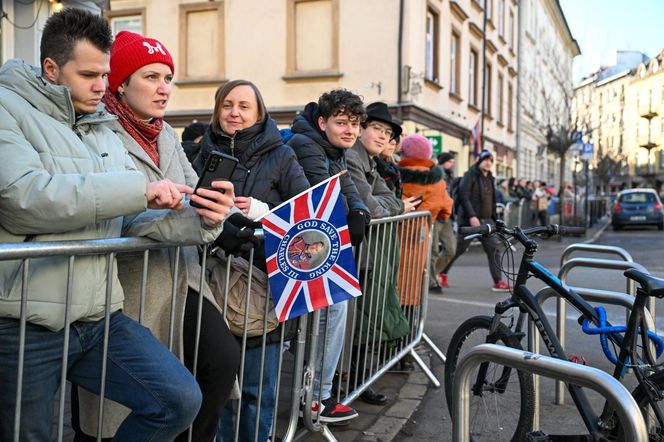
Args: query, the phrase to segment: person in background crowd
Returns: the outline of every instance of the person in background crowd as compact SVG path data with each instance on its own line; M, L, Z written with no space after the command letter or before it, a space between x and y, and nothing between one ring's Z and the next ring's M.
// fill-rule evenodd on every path
M402 194L402 186L401 177L397 165L399 159L397 153L400 143L400 136L390 139L390 140L383 151L377 156L373 158L376 163L376 171L384 180L389 189L393 191L398 198L401 198Z
M518 199L525 199L526 201L530 201L532 197L532 194L529 189L529 182L524 178L520 178L515 188L515 193Z
M293 136L289 141L311 185L313 186L346 169L345 152L355 144L359 135L360 125L365 116L365 110L360 97L344 89L337 89L320 95L318 102L311 102L306 105L303 112L295 118L292 127ZM327 339L320 339L318 343L316 367L321 367L325 353L323 371L317 369L313 381L315 396L321 391L321 402L313 405L314 414L319 415L321 422L341 422L356 418L359 414L352 408L340 403L332 395L332 381L342 352L347 315L347 301L329 306L327 314L322 314L319 325L320 336L324 336L327 323ZM352 245L356 247L362 243L365 231L371 219L369 210L360 197L350 175L346 174L340 177L341 189L347 211L348 228Z
M453 202L447 191L443 170L432 160L432 147L431 142L420 134L415 134L404 137L401 144L401 150L402 158L399 162L399 168L403 182L403 197L418 197L422 202L417 206L417 210L430 212L434 221L439 217L445 221L451 216ZM429 289L438 287L436 280L437 272L429 276ZM419 266L415 262L410 265L406 262L402 261L400 272L412 271L411 265ZM407 300L407 304L418 303L418 296L415 292L415 298ZM404 247L404 251L408 248Z
M494 224L497 218L496 211L496 196L495 183L491 171L493 163L493 155L488 150L483 150L478 157L476 162L464 175L461 181L458 193L459 204L458 221L458 226L479 226L485 224ZM490 236L482 236L480 240L488 259L490 273L493 281L492 291L509 291L511 288L507 282L502 279L500 268L500 258L502 246L499 240L494 234ZM446 274L453 264L467 249L471 241L465 239L464 235L459 234L457 240L457 254L444 271Z
M182 147L189 162L193 162L197 155L200 149L200 142L209 125L195 120L185 128L182 133Z
M435 220L433 238L431 262L431 273L434 277L437 285L433 287L434 291L442 292L443 288L449 287L448 275L442 272L454 257L456 253L456 239L454 231L452 209L449 213L441 210ZM448 196L454 179L455 157L447 151L438 156L438 165L442 168L444 175Z
M550 196L546 189L546 187L544 183L536 179L533 183L534 187L534 191L532 197L535 204L536 210L536 214L538 221L540 225L547 225L547 212Z
M419 201L414 196L401 201L388 186L378 173L375 158L389 145L390 141L400 136L402 129L392 118L387 105L381 102L376 102L368 105L366 109L367 118L361 125L361 134L354 146L346 152L346 156L348 169L362 199L370 209L372 218L377 219L413 211ZM384 255L381 262L367 262L369 258L363 260L365 268L373 277L366 278L369 282L368 286L363 288L363 296L358 299L358 310L364 316L364 320L356 319L356 338L361 343L355 342L353 362L358 360L357 355L362 354L362 347L374 338L382 342L393 341L407 334L409 330L408 322L401 309L396 292L396 275L392 256ZM390 237L384 232L373 231L370 240L370 247L375 251L379 243L391 251L396 247L396 236ZM377 405L387 404L387 397L368 386L359 397L366 402ZM358 371L363 374L364 361L360 361ZM351 366L351 378L356 372ZM360 277L360 282L364 283L365 278Z
M168 345L170 334L171 297L164 295L172 293L175 279L176 313L173 334L179 338L173 351L182 355L186 367L193 372L199 296L203 297L197 371L196 375L203 397L202 405L193 425L192 440L211 440L215 435L221 410L229 397L239 367L240 355L239 349L223 318L223 312L214 299L207 284L200 285L201 268L196 247L181 248L179 272L174 279L172 261L175 250L161 249L150 253L142 324L152 330L164 345ZM166 47L157 40L126 31L117 34L111 49L109 86L102 100L107 110L119 118L106 124L120 139L138 168L150 182L165 178L194 187L198 178L185 156L175 131L163 119L171 93L174 70L174 63ZM140 296L143 279L142 274L133 270L142 266L143 254L118 256L118 274L126 294L124 313L138 319L141 303ZM199 242L205 237L205 225L222 221L233 204L231 195L214 192L212 200L193 196L195 201L205 205L205 209L189 208L188 228L193 231L201 230ZM81 390L81 431L90 435L96 434L97 417L95 411L98 398ZM105 407L104 436L112 436L123 413L118 406ZM187 440L188 432L184 431L176 440ZM160 47L161 51L150 51L148 47ZM82 434L78 434L76 441L86 440ZM221 236L229 234L230 228Z
M504 178L500 178L497 180L496 193L496 201L497 203L506 205L507 203L515 201L516 199L510 191L509 185L509 181Z
M258 87L252 82L245 80L232 80L220 87L216 93L212 121L201 142L201 150L194 162L194 168L201 172L208 157L213 150L238 158L238 164L230 179L235 189L235 204L250 220L256 220L273 208L309 188L309 183L291 148L283 143L281 134L274 120L270 117ZM248 338L246 347L242 383L241 407L237 411L240 417L238 441L268 440L272 431L272 423L277 399L276 392L277 373L280 359L282 327L286 327L284 339L289 340L294 334L295 321L289 321L267 334L262 380L260 373L263 337ZM217 441L233 441L233 403L228 403L220 420ZM253 264L266 273L265 259L262 245L256 249ZM259 417L257 433L255 427L257 413Z
M135 166L118 138L103 124L114 120L100 103L106 88L112 32L105 18L74 8L50 15L43 28L40 51L41 70L16 59L6 62L0 69L0 204L0 242L7 243L101 239L141 235L160 241L210 241L221 231L221 221L232 205L228 195L205 207L222 206L214 210L190 211L181 196L194 190L165 178L150 183ZM115 434L118 441L172 440L192 423L201 403L201 392L192 374L144 327L123 313L123 291L115 272L109 273L110 257L80 256L72 263L73 279L68 277L68 260L60 255L33 260L28 270L20 260L0 262L0 380L0 441L41 441L52 440L54 397L59 387L64 348L68 348L66 379L98 395L101 387L100 370L103 351L108 350L105 396L131 409ZM19 373L19 342L23 294L27 305L24 357ZM18 376L23 378L20 421L15 423ZM201 217L206 227L187 228L189 216ZM215 190L191 198L214 197ZM219 184L232 196L233 186ZM30 283L23 287L20 279L25 276ZM110 312L106 312L107 294L110 304ZM16 423L20 434L13 434ZM106 348L105 328L109 334Z

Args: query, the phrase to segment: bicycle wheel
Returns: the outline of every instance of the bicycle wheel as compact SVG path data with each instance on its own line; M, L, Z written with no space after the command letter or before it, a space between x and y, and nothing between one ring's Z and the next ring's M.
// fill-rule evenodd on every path
M480 392L471 392L470 415L471 441L524 441L528 433L532 431L534 395L534 391L532 375L521 371L488 362L485 378ZM486 342L492 318L488 316L477 316L469 319L460 325L453 335L446 355L445 374L445 392L447 404L451 414L452 395L454 376L459 360L473 347ZM517 349L522 349L517 339L509 335L509 329L502 323L498 329L496 339L491 342ZM477 372L481 366L474 373L472 384L476 381Z
M631 393L640 408L648 429L649 441L664 442L664 429L659 424L651 406L650 405L647 400L647 396L643 385L640 385ZM664 372L658 372L647 378L650 384L656 388L656 390L660 392L660 396L664 390ZM619 422L617 434L619 435L618 440L623 440L623 433ZM661 399L657 402L661 410L664 405Z

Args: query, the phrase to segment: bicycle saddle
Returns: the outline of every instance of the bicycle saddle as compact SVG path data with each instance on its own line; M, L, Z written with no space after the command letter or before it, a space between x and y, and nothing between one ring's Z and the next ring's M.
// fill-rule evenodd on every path
M639 283L649 296L654 296L658 298L664 298L664 280L653 276L647 273L634 269L629 269L624 272L625 276Z

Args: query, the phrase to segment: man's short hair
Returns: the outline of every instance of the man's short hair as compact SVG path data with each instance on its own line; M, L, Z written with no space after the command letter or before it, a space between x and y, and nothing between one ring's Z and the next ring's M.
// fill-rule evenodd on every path
M60 68L73 58L73 54L77 41L86 40L102 52L109 53L113 38L111 29L104 18L84 10L72 8L67 8L60 12L53 14L46 22L44 27L40 45L40 61L42 66L46 58L52 58Z
M347 115L350 117L358 117L362 122L366 116L362 98L359 96L345 89L336 89L322 94L319 98L318 103L320 115L326 120L332 116L343 115Z

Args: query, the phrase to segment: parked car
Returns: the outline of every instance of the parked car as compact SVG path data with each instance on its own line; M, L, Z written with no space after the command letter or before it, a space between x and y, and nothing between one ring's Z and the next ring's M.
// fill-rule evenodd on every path
M656 225L659 230L664 230L664 212L661 200L657 194L653 189L641 188L636 189L624 190L617 195L612 211L612 225L615 230L619 230L625 226L630 225Z

